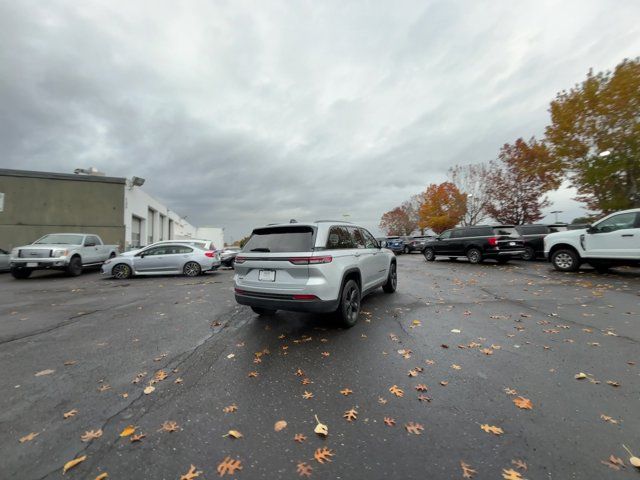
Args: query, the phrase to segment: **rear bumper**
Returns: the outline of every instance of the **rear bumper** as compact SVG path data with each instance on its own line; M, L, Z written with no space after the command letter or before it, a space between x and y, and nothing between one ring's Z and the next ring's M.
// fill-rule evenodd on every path
M293 295L283 295L267 294L243 290L241 291L236 290L235 297L237 303L243 305L268 309L300 312L319 313L326 313L336 311L339 303L339 299L333 300L322 300L318 299L310 300L301 300L293 299Z
M483 254L484 257L489 259L494 258L500 258L519 257L526 253L524 249L520 250L511 250L507 251L489 252Z

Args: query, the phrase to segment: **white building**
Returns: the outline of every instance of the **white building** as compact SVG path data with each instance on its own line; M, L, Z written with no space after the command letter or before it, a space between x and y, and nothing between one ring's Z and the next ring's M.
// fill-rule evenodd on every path
M210 227L196 227L186 221L186 217L181 216L144 191L138 186L133 185L129 179L125 187L124 210L125 240L125 250L147 245L157 241L166 240L195 238L212 240L216 248L222 248L224 244L224 233L222 228Z

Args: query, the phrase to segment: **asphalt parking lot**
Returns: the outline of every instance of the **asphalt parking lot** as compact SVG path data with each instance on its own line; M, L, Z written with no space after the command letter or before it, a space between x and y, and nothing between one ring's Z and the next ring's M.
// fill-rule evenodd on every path
M637 478L639 472L630 465L623 444L640 457L640 272L623 268L606 275L556 273L545 262L471 265L465 262L439 261L427 264L418 254L399 256L399 285L397 294L374 293L364 301L361 321L351 330L337 329L328 317L279 312L275 317L262 320L233 300L232 271L225 270L192 279L181 277L144 278L116 281L92 272L73 278L43 272L24 282L0 274L0 478L95 478L106 471L110 478L180 479L194 465L202 478L217 478L219 465L227 457L240 462L235 478L295 478L306 471L314 478L463 478L462 461L472 478L499 478L510 470L530 479ZM330 429L326 438L315 434L316 417ZM84 460L62 476L65 462L87 456ZM332 453L323 464L313 456L325 447ZM129 424L136 429L132 435L120 436ZM624 460L624 467L610 461L611 454ZM274 425L283 419L288 425L276 432ZM241 439L228 435L230 429L243 434ZM344 412L357 411L348 422Z

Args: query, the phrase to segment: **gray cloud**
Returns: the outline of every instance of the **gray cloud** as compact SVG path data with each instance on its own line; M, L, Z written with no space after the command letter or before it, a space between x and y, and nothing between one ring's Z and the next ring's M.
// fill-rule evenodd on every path
M148 180L144 188L199 224L223 226L236 239L258 224L292 218L308 219L340 217L346 212L355 220L375 228L381 214L431 183L443 180L450 165L494 159L500 146L520 136L541 135L547 118L546 108L556 92L581 80L589 68L606 69L640 50L639 4L633 0L611 3L604 0L505 2L432 1L428 2L188 2L0 1L0 163L1 167L61 171L93 165L113 176L143 176ZM552 197L569 218L581 212L566 190Z

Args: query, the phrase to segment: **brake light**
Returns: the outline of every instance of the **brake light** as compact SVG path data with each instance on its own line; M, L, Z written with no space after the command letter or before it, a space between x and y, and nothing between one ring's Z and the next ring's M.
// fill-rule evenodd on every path
M332 256L320 256L318 257L293 257L288 259L289 262L295 265L310 265L332 263Z
M496 237L491 237L487 239L490 246L497 246L498 242L498 238Z
M235 261L236 264L241 264L245 262L246 261L246 257L236 256Z
M207 257L211 258L215 257L216 253L215 251L207 251L203 254Z
M293 299L296 300L316 300L318 297L314 295L304 294L300 294L296 295L293 295Z

